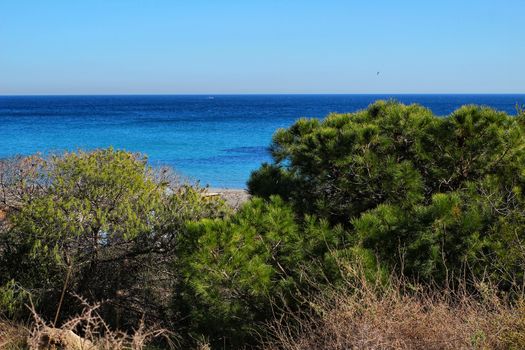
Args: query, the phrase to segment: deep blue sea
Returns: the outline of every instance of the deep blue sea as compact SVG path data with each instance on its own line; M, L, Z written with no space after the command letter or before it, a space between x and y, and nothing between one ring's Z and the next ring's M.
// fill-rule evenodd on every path
M243 188L251 171L259 167L262 162L270 160L267 149L274 131L280 127L287 127L300 117L324 117L330 112L350 112L365 108L375 100L393 98L404 103L418 103L429 108L437 115L447 115L463 104L479 104L515 114L517 104L525 106L525 95L214 95L170 96L0 96L0 158L21 154L60 152L66 150L89 149L112 146L116 148L147 154L152 165L169 165L183 175L214 187Z

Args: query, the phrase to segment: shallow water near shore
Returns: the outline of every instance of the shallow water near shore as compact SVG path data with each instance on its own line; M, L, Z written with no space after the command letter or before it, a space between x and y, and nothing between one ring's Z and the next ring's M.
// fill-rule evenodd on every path
M169 165L183 175L214 187L227 188L244 188L250 172L258 168L261 163L270 160L267 148L275 129L288 126L301 117L323 117L332 112L351 112L365 108L375 100L392 98L404 103L418 103L429 108L437 115L447 115L463 104L481 104L512 114L516 113L516 105L525 105L525 94L519 95L194 95L190 96L174 95L150 96L0 96L0 158L20 154L62 152L66 150L91 149L112 146L116 148L147 154L152 165Z

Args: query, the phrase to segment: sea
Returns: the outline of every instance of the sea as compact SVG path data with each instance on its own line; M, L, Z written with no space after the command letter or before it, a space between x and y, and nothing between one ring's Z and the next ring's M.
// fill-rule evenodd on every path
M463 104L478 104L487 106L516 115L516 107L525 105L525 94L515 95L506 94L492 95L438 95L130 95L108 96L0 96L0 158L37 153L52 154L77 150L90 150L109 146L147 155L151 166L170 166L185 179L218 188L244 188L251 172L263 163L272 160L267 150L276 129L290 126L299 117L322 118L331 112L353 112L365 108L378 99L393 99L407 104L417 103L429 108L437 115L446 116Z

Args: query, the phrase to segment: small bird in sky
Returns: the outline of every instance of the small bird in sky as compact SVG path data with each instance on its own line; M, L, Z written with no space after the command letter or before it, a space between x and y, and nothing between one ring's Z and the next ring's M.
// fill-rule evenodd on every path
M378 70L376 75L379 75L380 73Z

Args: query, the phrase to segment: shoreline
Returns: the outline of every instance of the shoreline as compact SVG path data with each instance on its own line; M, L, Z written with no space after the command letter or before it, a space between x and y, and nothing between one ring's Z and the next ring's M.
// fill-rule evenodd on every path
M205 190L209 196L219 196L224 199L226 203L236 210L243 204L248 201L251 196L246 189L221 188L210 187Z

